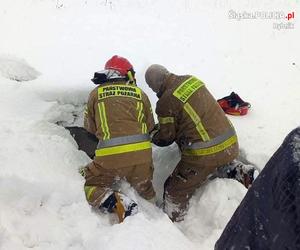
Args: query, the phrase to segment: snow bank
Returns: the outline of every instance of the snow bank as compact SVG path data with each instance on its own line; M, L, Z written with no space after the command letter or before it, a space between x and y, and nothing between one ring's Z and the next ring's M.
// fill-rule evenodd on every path
M36 79L40 74L39 72L32 67L23 59L21 59L11 55L0 55L0 74L4 77L8 79L20 82L24 81L28 81Z
M121 225L113 225L116 221L116 217L109 215L104 215L91 210L86 201L83 189L84 180L78 173L78 168L87 164L90 160L84 153L77 150L77 146L70 134L62 127L54 124L59 121L72 122L65 114L73 113L73 106L60 105L55 101L47 102L25 85L20 85L0 77L0 110L2 115L0 119L0 160L1 164L0 183L0 249L24 249L28 248L43 249L97 249L101 248L110 249L196 249L203 247L209 249L217 238L237 203L228 204L227 200L222 198L230 188L230 183L226 184L229 188L217 194L207 207L196 203L196 207L214 221L216 216L208 212L214 207L219 206L224 209L224 218L216 230L214 223L209 227L205 224L199 223L200 218L192 209L190 216L196 218L196 226L189 227L190 219L186 221L185 227L175 226L161 210L139 197L133 189L127 184L123 184L122 190L139 203L139 213L131 218L126 219ZM154 184L160 200L162 193L164 181L173 169L179 159L179 154L176 145L161 150L155 146L153 155L155 167ZM212 182L205 192L209 196L219 188L221 182ZM240 200L244 196L243 192L238 192L232 200ZM211 236L208 242L202 241L207 233ZM237 182L232 184L244 189L241 185ZM201 198L197 194L195 199L206 200ZM200 235L194 234L200 230ZM38 80L37 84L43 84Z
M77 150L76 144L71 136L64 128L44 120L44 114L58 104L52 102L47 103L35 94L29 94L26 88L0 78L0 98L5 105L1 105L1 114L6 114L0 118L1 141L0 146L1 173L0 178L0 249L23 249L27 248L44 249L98 249L103 246L107 249L158 249L162 247L166 249L192 249L193 245L185 237L161 211L142 199L127 185L124 191L128 193L140 203L140 214L128 219L121 225L112 226L113 220L110 216L93 212L86 201L83 189L84 179L78 174L77 169L87 164L90 159L84 153ZM15 98L16 94L22 96L22 99ZM31 109L23 113L24 108ZM33 106L28 106L29 102ZM176 241L180 238L180 243Z
M6 215L0 217L0 249L25 249L29 248L42 249L116 249L193 249L193 246L176 227L174 227L167 217L161 213L155 217L148 215L147 219L142 212L133 217L126 220L123 224L112 226L109 220L109 216L105 216L92 212L87 204L79 183L73 180L69 180L64 183L60 183L57 181L48 182L32 181L28 182L15 177L4 178L0 179L1 214ZM154 206L150 209L155 210Z
M236 181L228 179L215 179L205 185L195 194L190 203L190 208L185 219L179 226L188 238L194 242L199 244L203 249L213 249L216 240L216 236L220 235L237 207L246 193L246 189L241 184Z

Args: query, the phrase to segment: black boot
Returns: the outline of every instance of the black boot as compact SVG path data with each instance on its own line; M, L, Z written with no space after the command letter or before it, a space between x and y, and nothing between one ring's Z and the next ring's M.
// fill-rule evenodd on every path
M136 214L138 211L138 207L137 203L125 195L119 192L114 192L100 205L100 209L111 213L115 213L118 215L119 221L120 222L121 222L128 216Z

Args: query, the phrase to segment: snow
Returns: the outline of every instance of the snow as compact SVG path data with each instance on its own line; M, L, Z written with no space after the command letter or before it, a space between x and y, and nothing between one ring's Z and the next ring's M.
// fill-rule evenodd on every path
M298 134L294 136L292 144L293 148L293 158L295 163L299 163L298 164L300 168L300 137Z
M27 81L36 79L40 74L40 73L30 66L28 64L25 60L20 59L10 55L0 55L0 73L1 73L3 77L13 80L18 81Z
M193 197L186 219L182 222L173 224L161 210L138 196L125 182L121 188L139 203L139 213L127 219L121 224L115 224L113 216L100 214L90 208L85 199L83 188L84 180L76 171L90 161L86 154L78 150L72 137L61 125L82 124L82 110L89 93L95 87L90 80L95 71L101 70L106 60L115 54L125 56L134 64L139 85L147 92L154 108L157 99L145 83L143 75L147 67L153 63L159 63L178 74L193 74L202 79L215 97L220 98L234 91L253 105L247 117L229 117L237 130L240 144L246 154L247 159L262 168L290 130L299 126L300 107L300 69L299 32L297 14L298 1L226 1L166 0L162 1L148 0L112 0L108 1L94 0L32 0L28 1L14 0L1 0L0 7L0 185L0 249L7 250L34 248L39 249L199 249L211 249L246 192L241 184L232 180L217 179L205 184ZM230 20L227 12L232 9L238 11L283 11L287 13L295 11L295 28L290 30L273 30L273 20ZM167 148L154 147L153 154L155 169L153 182L160 202L164 181L179 159L178 149L173 145Z

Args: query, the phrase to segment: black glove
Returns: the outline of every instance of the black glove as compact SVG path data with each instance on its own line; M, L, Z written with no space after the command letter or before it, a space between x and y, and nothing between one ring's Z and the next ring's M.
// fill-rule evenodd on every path
M79 174L83 176L84 177L86 177L86 171L87 167L82 167L78 169Z
M150 139L152 142L152 140L156 133L157 134L159 130L159 124L155 124L154 128L149 132Z

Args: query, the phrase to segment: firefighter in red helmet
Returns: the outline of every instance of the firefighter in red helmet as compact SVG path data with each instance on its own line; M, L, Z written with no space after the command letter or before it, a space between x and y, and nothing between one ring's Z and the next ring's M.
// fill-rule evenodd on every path
M93 207L100 208L104 208L110 211L117 210L118 214L121 211L123 219L132 212L132 210L137 205L132 203L128 204L121 194L118 191L118 181L123 178L130 183L142 197L148 200L154 199L155 193L152 184L153 167L152 160L152 152L149 133L154 127L154 121L149 100L145 93L136 85L135 74L133 67L129 61L125 58L116 55L106 62L104 70L95 73L92 80L97 86L90 94L85 112L84 127L91 133L95 134L99 140L93 161L84 169L86 198ZM120 210L120 203L124 206Z
M122 75L128 75L126 74L130 71L133 71L133 67L129 61L125 58L116 55L111 58L111 59L106 62L105 67L106 70L117 70Z

